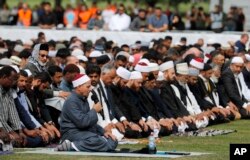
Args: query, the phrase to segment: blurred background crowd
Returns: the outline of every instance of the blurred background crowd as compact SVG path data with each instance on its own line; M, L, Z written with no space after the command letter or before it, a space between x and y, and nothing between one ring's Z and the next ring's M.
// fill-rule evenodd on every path
M0 25L25 26L23 27L38 26L43 29L60 28L79 28L87 30L100 30L123 31L129 31L127 30L146 32L163 32L169 30L211 30L215 32L230 31L244 31L244 26L246 19L242 8L234 6L231 6L228 12L223 12L221 5L215 5L213 10L209 11L198 3L195 4L185 10L180 10L176 7L178 3L169 1L167 3L148 0L142 1L137 0L125 1L114 1L108 0L104 2L96 0L90 1L80 1L72 0L62 5L62 1L56 1L53 4L48 1L41 1L41 3L37 2L38 5L31 6L27 1L21 0L13 6L9 7L8 2L11 2L1 0L0 21Z

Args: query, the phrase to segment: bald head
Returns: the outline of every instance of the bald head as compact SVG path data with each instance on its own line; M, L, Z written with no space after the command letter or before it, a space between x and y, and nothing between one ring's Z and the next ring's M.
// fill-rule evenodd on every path
M78 65L79 63L79 59L78 61L77 57L73 56L68 56L70 57L67 57L66 65L71 64L73 64Z

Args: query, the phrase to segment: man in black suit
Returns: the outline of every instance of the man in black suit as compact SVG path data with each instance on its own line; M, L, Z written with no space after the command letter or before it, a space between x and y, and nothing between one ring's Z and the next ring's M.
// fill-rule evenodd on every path
M116 132L118 137L122 136L118 133L117 133L115 129L118 129L119 132L123 134L125 133L125 129L124 124L125 124L129 123L125 120L127 119L122 118L123 116L122 112L119 109L114 103L111 94L110 88L109 88L112 83L113 80L116 76L116 69L112 66L108 65L104 65L102 69L102 71L99 66L95 65L91 65L87 68L86 72L89 77L90 77L93 88L91 95L88 98L88 102L91 106L94 102L91 97L92 97L92 93L96 95L103 108L102 113L101 111L98 115L98 124L103 127L106 131L113 132L111 133Z
M250 105L248 101L245 98L242 92L242 87L239 79L238 76L241 72L243 67L244 67L244 62L242 58L237 56L233 58L231 62L230 67L223 72L222 75L221 79L225 89L225 91L231 101L237 106L242 118L249 118L250 116Z
M168 109L170 110L175 119L177 119L178 124L174 124L179 127L181 123L181 122L188 125L187 128L192 129L196 129L195 123L195 119L191 116L190 117L189 113L183 104L178 98L175 93L171 85L174 82L175 78L175 74L174 65L173 61L167 61L160 65L160 72L161 70L164 74L165 80L163 85L160 91L160 96L163 101L165 107L169 107Z
M130 138L139 138L143 137L142 130L140 126L138 124L142 117L138 109L137 110L137 106L133 105L133 103L129 103L131 98L127 96L126 91L127 89L128 91L128 86L130 86L131 82L129 79L131 73L126 69L122 67L119 67L116 71L117 75L116 79L115 84L111 85L110 87L112 92L112 96L114 100L115 105L117 106L122 113L124 117L121 119L124 119L123 123L126 131L125 133L125 137Z
M211 77L213 73L212 67L208 64L204 64L204 67L202 71L200 71L200 75L199 75L197 84L194 86L190 87L191 91L192 91L196 98L198 103L203 111L211 110L216 116L215 123L222 122L224 122L225 118L228 121L227 117L229 113L230 112L226 112L221 106L219 102L219 99L216 86L211 79Z
M242 72L244 79L245 82L248 88L250 89L250 55L248 54L245 55L247 62L246 61L245 66L242 71Z

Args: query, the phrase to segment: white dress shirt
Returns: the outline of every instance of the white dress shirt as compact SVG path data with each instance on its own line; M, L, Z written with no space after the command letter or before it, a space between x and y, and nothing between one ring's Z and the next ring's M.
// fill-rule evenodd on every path
M122 15L118 14L113 15L111 18L108 27L109 25L109 30L114 31L121 31L128 30L130 25L131 19L127 14L123 13Z

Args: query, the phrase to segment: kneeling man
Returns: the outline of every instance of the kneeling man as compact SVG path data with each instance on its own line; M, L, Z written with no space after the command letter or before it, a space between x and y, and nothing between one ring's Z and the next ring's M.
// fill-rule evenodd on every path
M60 130L62 135L62 139L61 139L63 143L57 146L56 150L61 151L74 151L105 152L114 150L117 146L117 141L113 135L109 132L104 132L103 128L97 124L98 118L96 114L102 110L101 104L99 102L93 105L91 111L88 103L87 98L91 90L91 83L88 75L78 74L75 78L73 82L74 90L65 102L62 110L60 122L60 126L61 126Z

